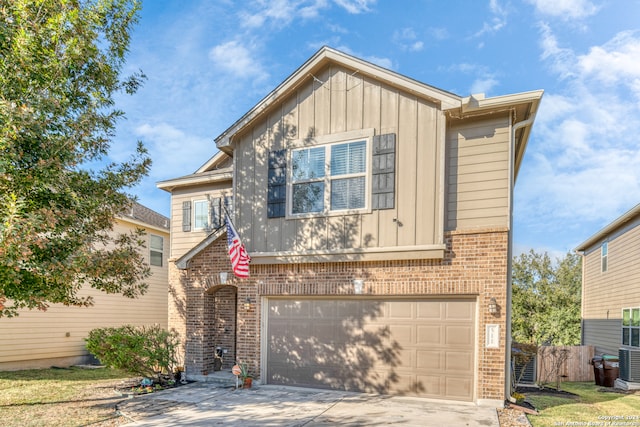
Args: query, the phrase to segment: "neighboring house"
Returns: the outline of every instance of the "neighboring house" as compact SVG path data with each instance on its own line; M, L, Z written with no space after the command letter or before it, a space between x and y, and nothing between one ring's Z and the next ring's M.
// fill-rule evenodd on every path
M92 356L86 351L85 339L93 328L119 326L124 324L145 325L158 324L167 329L168 256L169 252L169 219L137 203L133 203L131 210L117 217L112 232L117 234L128 233L138 228L146 230L146 248L144 254L152 275L144 281L149 285L147 293L139 298L130 299L118 294L108 294L94 289L86 288L81 291L82 296L93 296L95 305L88 307L70 307L55 303L45 312L34 310L22 310L17 317L0 319L0 335L2 342L0 349L0 370L43 368L85 363L92 360Z
M158 187L172 193L169 325L182 333L187 376L198 380L213 371L216 348L223 354L225 370L236 361L246 363L262 383L353 390L460 400L502 406L507 393L509 348L511 229L512 190L543 91L487 98L480 94L463 98L329 48L323 48L215 140L219 152L193 174L159 183ZM251 257L251 277L239 280L231 274L223 212L227 209Z
M582 344L594 346L596 354L612 355L617 356L620 348L640 350L640 203L599 231L577 247L576 251L582 254L583 265L582 294Z

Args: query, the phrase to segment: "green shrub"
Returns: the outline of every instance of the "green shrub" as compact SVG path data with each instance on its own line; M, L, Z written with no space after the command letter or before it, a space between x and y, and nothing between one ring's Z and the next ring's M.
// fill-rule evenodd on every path
M164 330L158 325L137 327L130 325L125 325L117 328L100 328L92 330L86 340L88 351L92 354L103 364L117 369L121 369L133 374L155 379L162 384L168 379L173 380L173 373L178 364L176 349L178 345L177 332Z

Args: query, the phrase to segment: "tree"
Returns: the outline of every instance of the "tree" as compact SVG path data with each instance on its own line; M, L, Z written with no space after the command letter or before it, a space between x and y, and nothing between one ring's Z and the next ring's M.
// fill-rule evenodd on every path
M92 300L77 293L84 284L106 292L136 297L147 288L142 280L150 274L138 250L143 243L136 233L111 237L110 233L115 216L126 209L132 198L125 192L149 172L150 160L141 142L129 160L121 163L109 162L107 157L117 122L124 114L115 107L114 96L119 93L134 93L145 78L141 71L125 78L121 76L132 28L137 21L140 6L137 0L0 0L0 317L16 315L19 308L45 309L52 303L82 306L91 305Z
M553 263L547 253L539 254L531 250L531 252L514 257L512 279L513 288L512 307L512 333L514 341L518 342L541 345L576 345L580 343L581 277L581 259L579 255L571 253Z

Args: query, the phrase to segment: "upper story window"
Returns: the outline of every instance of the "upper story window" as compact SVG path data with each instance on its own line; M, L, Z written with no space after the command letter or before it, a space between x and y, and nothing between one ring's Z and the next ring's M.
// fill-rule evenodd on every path
M182 204L182 231L186 232L203 230L208 232L217 229L223 225L225 212L233 213L233 196L229 196L213 197L207 196L207 198L193 201L184 201Z
M163 257L164 241L164 237L150 234L150 265L155 266L163 266Z
M622 344L627 346L640 347L640 308L627 308L622 310Z
M316 146L274 150L269 152L268 162L267 197L267 218L273 218L349 213L359 213L370 210L394 209L396 194L395 188L396 138L394 133L375 135L371 130L324 136Z
M606 272L608 267L608 242L603 242L601 248L601 270L602 272Z
M291 214L324 213L331 211L366 209L367 167L367 140L352 141L294 150L291 154L291 181L290 198Z
M198 200L194 201L194 230L204 229L209 227L209 201L205 199L203 200Z

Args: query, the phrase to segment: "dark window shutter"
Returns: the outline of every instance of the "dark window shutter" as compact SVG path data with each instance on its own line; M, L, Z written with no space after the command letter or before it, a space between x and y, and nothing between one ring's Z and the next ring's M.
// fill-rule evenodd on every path
M213 229L218 229L222 225L221 204L221 198L212 198L210 204L210 223Z
M233 217L234 203L233 196L224 196L223 201L224 206L224 210L222 213L222 217L224 221L224 217L227 213L230 217Z
M267 212L268 218L284 217L286 204L286 150L280 150L269 152L268 171L268 177Z
M187 232L191 231L191 201L184 201L182 207L183 214L182 217L182 231Z
M372 179L372 209L393 209L395 201L395 171L396 135L392 133L388 134L373 136Z

